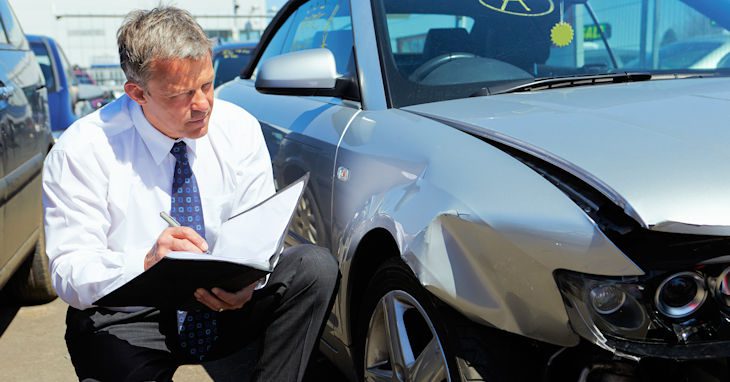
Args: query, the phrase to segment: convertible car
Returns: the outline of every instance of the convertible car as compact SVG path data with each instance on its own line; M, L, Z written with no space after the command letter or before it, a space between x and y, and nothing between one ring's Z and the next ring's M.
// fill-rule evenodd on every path
M532 381L727 380L730 346L730 79L724 69L661 68L658 52L663 45L700 36L726 36L730 27L730 0L292 0L275 16L241 78L217 88L217 97L241 105L260 121L280 188L308 172L311 178L292 226L291 240L328 247L339 262L342 281L318 348L354 381Z

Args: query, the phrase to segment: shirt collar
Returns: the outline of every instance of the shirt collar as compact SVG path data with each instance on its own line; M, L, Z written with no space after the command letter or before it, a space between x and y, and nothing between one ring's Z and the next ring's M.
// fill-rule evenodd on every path
M207 139L207 135L201 138L197 139L184 138L175 140L166 136L149 123L144 114L140 105L134 101L130 99L128 105L128 110L133 123L152 156L157 166L160 165L170 152L174 144L180 140L184 141L189 148L191 153L196 156L197 141Z

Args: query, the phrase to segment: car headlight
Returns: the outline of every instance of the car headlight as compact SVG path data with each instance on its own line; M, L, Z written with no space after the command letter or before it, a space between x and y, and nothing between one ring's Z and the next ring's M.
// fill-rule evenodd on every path
M695 272L682 272L672 275L662 281L655 293L655 303L659 312L670 318L681 318L686 317L697 311L701 307L705 300L707 293L705 286L705 282L701 275Z
M563 296L571 325L578 334L603 348L631 357L651 356L685 359L709 357L708 346L715 352L714 357L730 354L730 267L718 265L702 265L695 269L664 272L651 272L644 276L620 277L605 277L566 271L557 271L555 275L558 286Z
M627 338L645 339L649 323L649 315L641 301L645 299L645 288L638 283L628 280L601 278L570 272L557 272L556 277L562 294L574 316L579 317L581 322L589 326L585 329L594 335L601 342L605 342L605 335L610 335Z

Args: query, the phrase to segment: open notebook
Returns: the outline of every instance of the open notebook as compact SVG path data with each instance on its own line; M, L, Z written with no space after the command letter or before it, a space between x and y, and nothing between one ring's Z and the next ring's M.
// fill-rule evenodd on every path
M209 288L217 287L231 291L236 291L264 277L272 271L278 260L294 212L308 180L308 174L301 178L257 205L233 216L228 220L222 223L216 243L209 254L204 254L185 252L172 252L146 271L96 301L93 305L110 307L127 306L148 306L179 309L202 307L192 296L197 288Z

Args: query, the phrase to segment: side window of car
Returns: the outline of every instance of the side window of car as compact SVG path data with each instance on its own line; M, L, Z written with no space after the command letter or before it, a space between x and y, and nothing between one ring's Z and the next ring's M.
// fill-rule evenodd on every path
M49 92L56 92L56 82L55 77L53 71L53 66L51 60L51 58L46 45L43 43L35 43L35 42L31 44L31 48L35 55L43 74L46 84L46 86Z
M283 49L294 18L296 14L296 12L290 16L275 33L271 40L269 42L257 63L254 73L254 76L263 62L272 57L282 54Z
M276 33L264 52L257 66L267 59L276 55L308 49L319 48L327 48L334 54L338 74L349 74L354 72L352 26L349 0L312 0L301 5L288 19Z
M28 45L23 32L11 8L6 0L0 0L0 15L2 19L3 28L6 35L6 38L10 44L19 49L27 49Z

